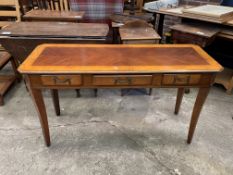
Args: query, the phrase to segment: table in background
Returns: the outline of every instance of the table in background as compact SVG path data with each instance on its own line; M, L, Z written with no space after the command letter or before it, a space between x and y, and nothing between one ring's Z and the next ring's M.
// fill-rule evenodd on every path
M68 22L77 22L83 19L84 13L84 12L66 11L47 10L46 10L32 10L28 12L23 16L23 20L26 21L51 21Z
M107 43L109 28L107 24L85 23L76 23L54 22L19 22L8 26L1 30L0 31L0 42L5 49L16 59L20 62L23 62L36 46L45 43L101 43L99 44Z
M221 32L219 34L220 36L225 37L231 39L233 39L233 32L232 32L228 31L231 30L232 31L233 25L233 19L224 23L220 24L218 22L210 21L205 20L207 19L193 17L189 16L186 15L182 13L182 9L184 8L188 8L185 6L183 6L181 7L169 9L154 10L150 9L143 9L151 14L152 12L156 22L157 16L159 17L158 22L158 34L161 36L163 36L163 28L165 15L167 15L179 17L183 19L188 19L197 21L201 21L214 24L217 26L219 26L221 28ZM190 7L192 6L187 6Z
M51 89L56 114L60 116L60 110L57 89L98 88L152 88L157 87L178 88L178 92L175 110L175 114L178 114L184 92L184 88L199 88L199 90L191 118L187 142L191 143L195 129L201 110L215 77L216 73L222 70L221 66L198 46L190 45L98 45L82 45L72 44L68 45L60 44L45 44L37 47L19 68L20 73L24 74L33 100L38 113L45 140L47 146L50 146L50 139L49 128L45 106L41 91L43 89Z

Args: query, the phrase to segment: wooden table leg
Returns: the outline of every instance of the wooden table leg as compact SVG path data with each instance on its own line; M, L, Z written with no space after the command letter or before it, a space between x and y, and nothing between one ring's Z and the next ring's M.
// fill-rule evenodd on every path
M78 99L81 95L80 94L80 89L76 89L76 96Z
M177 114L179 113L179 111L183 97L185 90L185 88L178 88L177 96L175 109L174 113Z
M97 97L98 93L98 89L95 88L94 91L94 97Z
M60 116L60 110L59 97L58 90L56 89L51 89L51 93L54 107L55 108L55 112L57 116Z
M50 146L51 142L50 144L50 138L48 122L46 111L46 110L43 98L42 93L40 89L34 89L30 87L30 90L31 96L35 105L40 121L45 142L47 146Z
M211 87L206 87L208 88L199 88L199 90L196 100L193 110L190 124L189 129L188 137L187 142L189 144L191 143L193 136L200 113L204 103L208 95L210 88Z

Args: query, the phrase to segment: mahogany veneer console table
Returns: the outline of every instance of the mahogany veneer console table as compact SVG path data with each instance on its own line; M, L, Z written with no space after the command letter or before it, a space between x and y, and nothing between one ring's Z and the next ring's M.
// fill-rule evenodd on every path
M43 132L46 145L50 147L50 136L46 110L41 91L43 89L51 89L56 114L60 116L60 110L59 106L58 93L57 89L97 88L148 88L163 87L178 88L178 92L175 110L176 115L178 113L184 92L184 88L199 88L199 90L192 114L187 142L191 142L201 109L208 94L210 88L214 80L216 73L221 71L222 67L204 51L200 47L193 45L83 45L71 44L67 45L57 44L46 44L38 46L19 68L20 72L25 75L26 81L37 110Z

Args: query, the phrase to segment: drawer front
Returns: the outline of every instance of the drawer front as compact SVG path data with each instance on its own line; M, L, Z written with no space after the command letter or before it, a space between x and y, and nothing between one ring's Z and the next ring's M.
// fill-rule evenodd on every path
M201 77L201 75L197 74L164 74L162 82L163 85L195 85L199 84Z
M82 84L82 80L81 75L44 75L40 77L42 85L53 86L65 86L80 85Z
M92 80L92 84L94 85L101 86L106 86L110 85L115 86L129 86L146 85L151 85L152 79L152 75L122 75L118 76L112 75L94 75Z

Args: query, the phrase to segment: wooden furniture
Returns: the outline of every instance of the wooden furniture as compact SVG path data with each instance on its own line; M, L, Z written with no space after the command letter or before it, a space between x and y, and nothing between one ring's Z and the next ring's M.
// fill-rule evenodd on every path
M4 103L4 96L5 94L13 84L14 83L16 79L20 80L19 73L18 75L17 69L17 65L14 59L15 58L12 58L10 54L4 51L0 51L0 71L7 63L11 62L12 67L14 72L14 75L0 75L0 105L1 107Z
M218 21L210 20L205 19L207 18L199 17L199 18L192 16L184 14L183 11L185 9L190 8L190 6L183 6L178 8L170 9L165 9L155 10L145 9L145 10L154 14L155 20L158 18L158 34L162 36L163 34L163 27L165 15L169 15L174 16L181 17L183 22L188 23L193 22L191 23L196 23L197 29L198 30L197 28L202 28L202 26L211 25L213 26L211 30L215 30L215 29L219 30L219 32L211 38L207 40L202 35L201 37L197 35L194 36L186 33L184 38L184 34L178 33L175 37L175 42L179 42L183 43L186 41L180 41L183 39L189 40L189 42L198 44L202 46L207 46L212 42L216 40L225 40L233 42L233 19L231 19L226 22L219 24L219 22ZM223 61L225 57L229 58L233 55L227 55L224 53L221 54L217 53ZM223 81L219 81L224 83L226 79L231 80L226 77ZM227 63L230 65L224 65L227 66L231 66L232 68L232 63ZM224 72L223 71L223 75L218 75L221 77L225 76ZM233 44L229 44L231 45L226 47L227 48L229 47ZM214 31L213 35L216 32ZM230 81L227 83L230 84Z
M18 69L20 73L24 74L34 103L38 113L46 145L50 147L50 139L49 128L45 106L41 91L43 89L51 89L56 114L60 116L60 113L57 89L98 88L142 88L163 87L178 88L178 96L175 109L175 114L178 114L185 87L195 88L199 88L199 90L191 118L187 143L191 143L194 132L201 110L215 77L216 73L221 71L222 67L213 59L199 47L194 45L82 45L72 44L68 45L60 44L45 44L37 47L32 53Z
M68 11L69 9L69 7L68 0L30 0L31 4L31 5L33 8L33 9L50 10L64 11Z
M233 84L233 70L228 68L224 68L224 69L221 73L217 74L215 81L215 83L220 84L221 84L225 87L227 94L232 94Z
M19 4L18 0L1 0L0 3L0 8L2 9L2 8L6 10L4 10L0 10L0 17L3 17L3 20L0 21L0 28L5 26L11 23L13 22L11 21L21 21L21 17ZM9 20L8 17L10 18L14 18L14 20Z
M119 32L122 44L155 44L159 43L159 42L161 38L153 28L152 26L145 21L139 20L134 20L136 21L131 21L120 27ZM150 87L148 95L151 95L152 91L152 90ZM121 95L123 96L124 94L122 90L121 91Z
M137 21L132 21L127 23L119 29L120 37L123 44L152 44L159 43L159 41L161 38L153 28L147 22L139 20L135 20Z
M178 24L170 27L170 28L172 31L172 39L174 43L179 43L188 44L188 43L192 44L196 44L204 48L213 42L216 36L220 31L220 29L219 28L212 25L199 25L196 23L181 23L183 24Z
M202 21L215 24L215 25L220 27L221 30L224 34L224 29L230 29L232 30L233 23L232 22L233 19L228 19L230 20L221 24L217 24L219 23L214 21L209 21L204 18L198 18L186 15L183 13L183 9L190 8L190 6L183 6L181 7L169 9L152 10L148 9L143 9L148 12L153 13L153 14L155 18L155 22L158 17L158 33L161 37L163 34L163 29L164 19L165 15L168 15L180 17L183 19L192 19L196 21ZM229 33L227 34L226 32L226 35L229 35ZM232 39L233 38L231 34L230 33Z
M109 30L108 24L83 23L78 23L44 22L21 22L19 23L15 23L6 27L0 31L0 41L6 50L16 59L20 62L23 62L35 47L41 44L46 43L98 43L102 44L103 43L107 43L107 37Z
M128 12L128 10L130 14L134 15L135 13L142 12L142 11L144 0L124 0L124 12ZM128 3L130 4L127 4Z
M83 19L84 13L85 12L81 12L63 11L45 10L32 10L28 12L23 16L24 21L51 21L68 22L77 22Z
M198 7L184 8L182 11L184 15L193 18L202 18L203 20L217 23L221 23L226 22L233 18L233 8L231 7L217 5L213 5L207 4L208 5L196 6Z

